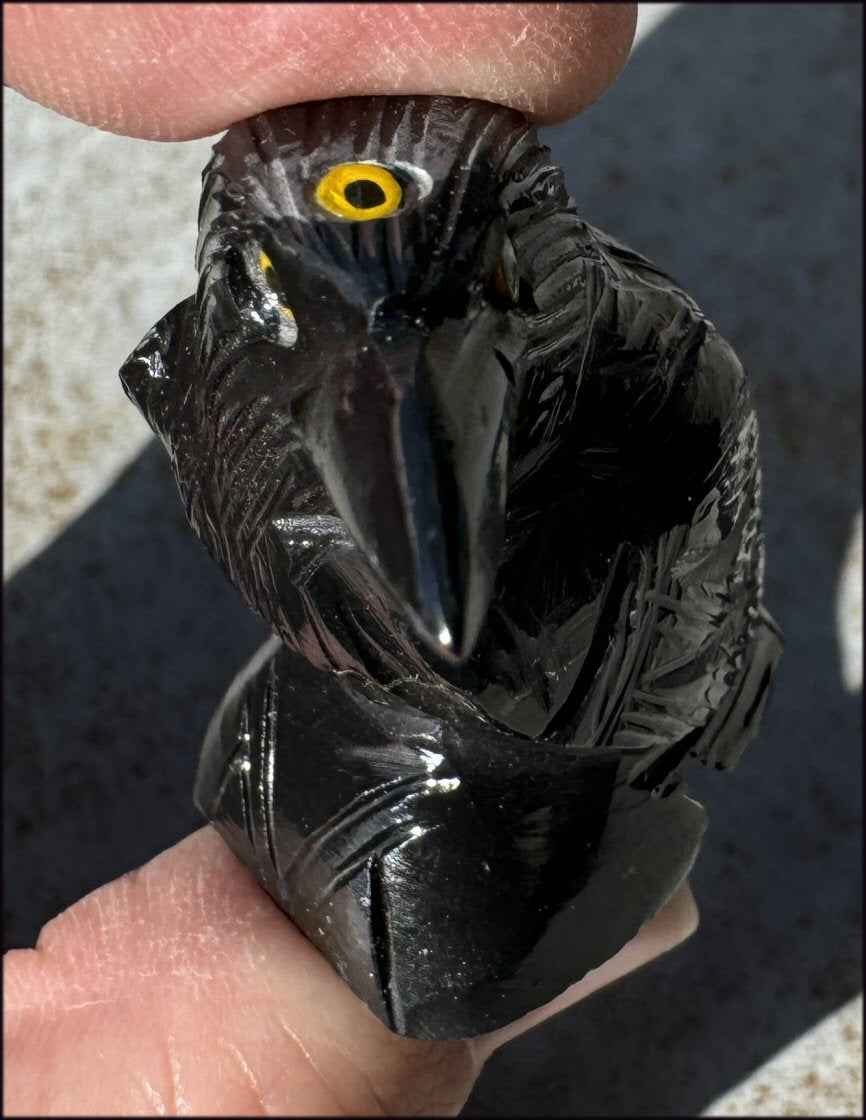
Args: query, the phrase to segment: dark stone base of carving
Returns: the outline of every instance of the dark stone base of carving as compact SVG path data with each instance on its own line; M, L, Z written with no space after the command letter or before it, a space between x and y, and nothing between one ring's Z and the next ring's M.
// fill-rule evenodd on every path
M401 1034L428 1039L462 1038L499 1028L548 1001L609 958L662 906L690 870L705 827L705 813L676 779L659 791L635 790L623 778L627 768L621 755L517 739L470 711L455 711L452 721L433 718L351 675L324 674L275 641L268 643L233 684L208 733L197 779L196 802L267 891L386 1025Z

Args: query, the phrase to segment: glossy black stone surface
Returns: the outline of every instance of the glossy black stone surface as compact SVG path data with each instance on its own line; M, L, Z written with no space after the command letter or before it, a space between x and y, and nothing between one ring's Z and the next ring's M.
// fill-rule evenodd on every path
M200 289L151 330L121 371L125 387L167 446L192 526L275 635L233 683L207 734L195 800L276 900L383 1021L399 1032L429 1038L463 1037L496 1028L551 998L616 952L677 888L695 859L706 817L682 786L677 768L688 754L721 768L732 765L755 732L780 642L760 602L762 560L755 416L740 363L693 301L649 262L582 221L533 129L510 109L452 98L368 98L307 105L265 113L228 131L205 175L199 242Z

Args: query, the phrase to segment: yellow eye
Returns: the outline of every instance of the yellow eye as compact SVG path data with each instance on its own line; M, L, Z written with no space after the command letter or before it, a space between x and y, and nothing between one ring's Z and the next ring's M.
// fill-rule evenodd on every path
M277 289L279 286L278 279L276 275L276 271L270 258L263 250L260 250L259 257L259 265L267 283L273 288Z
M278 296L280 301L277 305L280 312L289 320L293 323L295 322L295 316L292 310L282 302L282 293L276 271L270 258L265 251L260 249L259 254L259 266L266 282L269 286Z
M519 286L520 282L519 269L512 243L507 237L502 247L501 256L489 274L487 283L488 295L494 304L504 308L515 306L519 299Z
M389 216L398 209L402 201L403 192L400 183L388 170L375 164L365 163L353 163L334 166L316 186L315 197L319 205L329 212L339 217L355 221L362 221Z
M489 275L488 282L491 294L501 301L512 304L517 302L518 291L513 279L507 273L503 262L499 260Z

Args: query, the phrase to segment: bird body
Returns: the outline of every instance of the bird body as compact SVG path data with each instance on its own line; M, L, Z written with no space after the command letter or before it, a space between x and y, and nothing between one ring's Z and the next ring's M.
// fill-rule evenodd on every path
M756 417L741 363L690 298L649 262L582 220L534 130L513 110L461 98L353 98L272 111L230 129L205 173L199 237L199 290L151 330L121 371L125 387L167 446L192 526L275 635L236 679L208 730L197 781L196 802L279 903L390 1028L422 1037L460 1037L493 1029L551 998L618 949L679 885L695 858L706 816L683 788L676 768L688 754L721 768L732 765L755 732L781 641L760 600L762 574Z

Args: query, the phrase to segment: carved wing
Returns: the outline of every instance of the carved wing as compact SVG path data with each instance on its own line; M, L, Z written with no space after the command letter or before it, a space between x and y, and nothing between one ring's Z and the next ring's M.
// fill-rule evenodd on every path
M532 228L519 243L538 305L529 345L537 360L528 376L515 444L509 505L510 535L499 599L493 608L485 658L496 663L507 687L489 686L478 697L486 711L526 734L594 747L606 745L635 753L635 779L656 784L689 750L719 766L732 765L755 732L769 676L781 649L778 631L760 605L763 555L759 518L760 479L755 412L741 365L729 346L680 287L640 256L566 212L548 222L547 236Z

